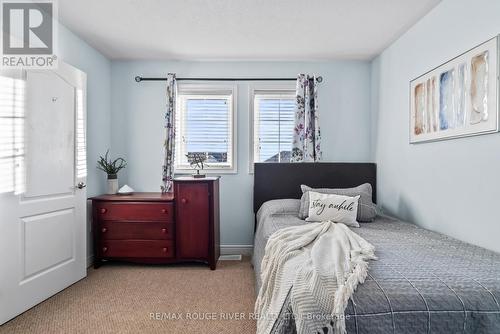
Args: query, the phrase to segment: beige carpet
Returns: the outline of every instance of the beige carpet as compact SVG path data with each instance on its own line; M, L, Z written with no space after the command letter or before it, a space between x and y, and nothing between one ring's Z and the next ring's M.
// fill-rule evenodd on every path
M207 266L199 265L153 266L126 264L116 264L104 265L99 270L89 269L88 277L84 279L0 327L0 333L149 333L200 333L204 334L221 333L256 333L255 320L251 319L255 299L253 270L248 259L241 261L219 261L217 271L210 271ZM151 320L151 313L158 313L159 320ZM243 319L237 320L233 318L238 314ZM174 319L181 316L182 320Z

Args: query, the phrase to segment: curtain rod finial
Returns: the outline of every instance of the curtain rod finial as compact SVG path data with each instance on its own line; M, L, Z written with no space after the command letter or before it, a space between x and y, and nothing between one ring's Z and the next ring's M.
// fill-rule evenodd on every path
M135 79L136 82L141 82L142 81L142 77L138 76L136 76Z

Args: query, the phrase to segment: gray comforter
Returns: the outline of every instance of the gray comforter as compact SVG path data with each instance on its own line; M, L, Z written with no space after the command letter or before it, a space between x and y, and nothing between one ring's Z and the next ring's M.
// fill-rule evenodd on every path
M354 231L374 245L376 249L377 261L371 261L369 273L365 283L358 287L345 312L348 333L500 333L500 254L447 237L389 217L377 217L376 221L369 223L361 223ZM298 218L299 200L286 199L265 202L257 214L257 231L255 237L253 262L258 290L260 286L260 264L264 255L265 245L270 235L277 230L289 226L306 223ZM293 311L286 301L280 315L273 328L273 333L294 333Z

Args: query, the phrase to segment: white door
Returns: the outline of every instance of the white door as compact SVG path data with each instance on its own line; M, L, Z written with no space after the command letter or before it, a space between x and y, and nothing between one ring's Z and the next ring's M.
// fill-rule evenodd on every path
M86 158L85 135L86 95L86 74L64 63L60 62L58 70L43 70L12 73L0 72L0 325L86 276Z

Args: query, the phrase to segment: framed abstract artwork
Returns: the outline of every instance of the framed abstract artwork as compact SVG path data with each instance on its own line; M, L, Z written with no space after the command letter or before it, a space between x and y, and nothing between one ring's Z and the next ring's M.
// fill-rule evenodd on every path
M410 143L415 143L491 133L499 130L498 98L499 44L497 36L460 55L415 79L410 82Z

